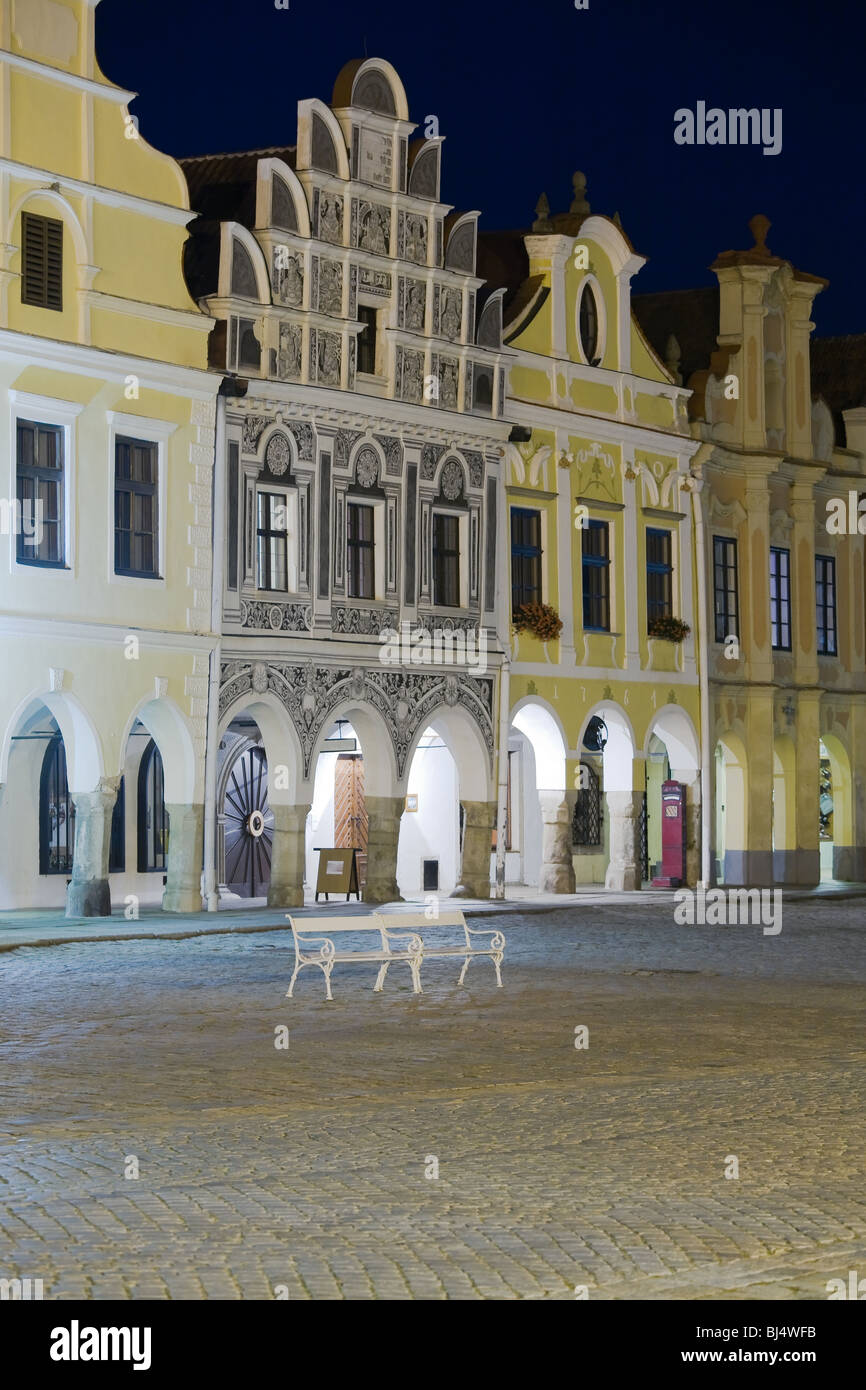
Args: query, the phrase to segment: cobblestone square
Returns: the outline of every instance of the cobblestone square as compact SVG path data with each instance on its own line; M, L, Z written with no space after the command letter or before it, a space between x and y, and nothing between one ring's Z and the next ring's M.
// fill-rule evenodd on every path
M864 1154L863 905L859 900L785 903L783 932L770 938L757 927L678 927L669 904L648 897L638 901L494 918L508 938L500 991L488 961L476 961L458 990L459 961L425 962L421 997L394 967L382 995L372 994L375 965L335 968L333 1003L325 1003L319 972L303 972L292 1001L284 998L294 959L288 932L27 947L1 955L2 1147L0 1151L0 1277L43 1278L46 1298L297 1299L572 1299L582 1285L591 1299L824 1299L827 1280L866 1270ZM289 1027L289 1049L275 1047L275 1028ZM588 1048L574 1046L578 1027L588 1028Z

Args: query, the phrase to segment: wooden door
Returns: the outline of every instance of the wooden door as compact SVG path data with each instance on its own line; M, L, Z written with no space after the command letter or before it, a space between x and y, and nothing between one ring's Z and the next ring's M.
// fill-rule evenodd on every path
M366 881L368 826L364 789L364 770L363 759L358 755L341 754L336 761L335 778L334 822L335 827L334 848L354 848L358 850L357 859L360 884L364 885Z

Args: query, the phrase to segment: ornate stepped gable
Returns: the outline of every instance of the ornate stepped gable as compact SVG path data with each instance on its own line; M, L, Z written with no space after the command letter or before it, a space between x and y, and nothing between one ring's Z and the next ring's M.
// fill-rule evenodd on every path
M476 337L478 293L484 284L476 275L477 215L455 213L439 199L442 138L417 134L398 75L381 59L348 63L337 79L330 107L315 99L298 103L298 144L231 155L204 156L181 161L189 183L191 203L200 213L185 257L190 289L218 320L211 342L212 365L241 375L360 391L369 376L379 377L387 396L436 411L463 412L495 418L502 413L496 368L502 348L500 301L486 301L482 334ZM375 314L375 354L371 341Z

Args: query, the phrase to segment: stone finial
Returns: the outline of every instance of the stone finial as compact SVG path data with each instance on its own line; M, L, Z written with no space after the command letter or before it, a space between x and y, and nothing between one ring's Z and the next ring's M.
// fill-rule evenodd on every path
M679 369L682 355L681 348L675 335L671 334L668 338L665 350L665 365L673 377L677 385L682 385L682 377Z
M753 249L763 254L771 254L766 244L766 238L771 222L763 214L757 214L749 221L748 225L754 239L754 245Z
M573 174L572 180L574 196L570 208L571 213L583 216L588 215L591 210L590 205L585 197L586 187L586 177L582 172L578 171Z
M532 225L532 232L546 232L552 230L552 224L549 217L550 211L549 201L546 194L542 192L536 206L536 219Z

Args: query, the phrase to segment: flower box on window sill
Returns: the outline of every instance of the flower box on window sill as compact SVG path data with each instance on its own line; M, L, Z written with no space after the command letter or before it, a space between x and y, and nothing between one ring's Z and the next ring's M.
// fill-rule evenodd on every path
M556 610L550 605L535 603L526 603L519 606L512 616L512 625L517 633L528 632L544 642L558 639L563 625Z
M675 617L660 617L652 620L648 623L648 637L681 644L689 634L691 630L688 624Z

